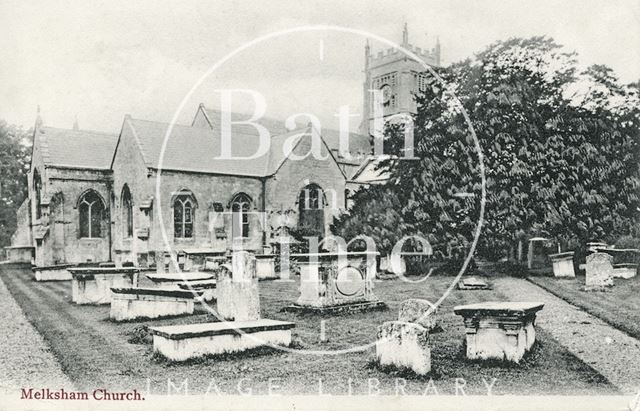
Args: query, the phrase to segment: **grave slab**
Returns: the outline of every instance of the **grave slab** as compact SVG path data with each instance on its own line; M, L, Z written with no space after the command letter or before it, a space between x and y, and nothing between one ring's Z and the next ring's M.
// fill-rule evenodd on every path
M264 319L249 321L220 322L159 327L150 327L149 331L153 336L153 350L174 361L184 361L202 356L238 352L267 345L272 346L289 346L291 342L291 329L295 327L294 323L283 321Z
M112 292L110 318L115 321L123 321L144 318L156 318L192 314L194 310L194 300L201 295L190 291L178 290L168 290L153 288L111 288Z
M178 288L182 290L194 290L202 293L201 301L202 300L206 302L214 301L216 298L216 292L217 282L214 278L209 280L193 281L189 281L177 283Z
M543 308L544 304L537 302L486 302L454 307L455 314L462 316L464 321L466 336L466 355L469 360L486 360L491 359L508 361L518 363L531 348L535 341L535 323L536 313Z
M118 268L112 267L87 267L83 268L77 267L68 269L72 276L72 302L80 305L85 304L110 304L112 295L111 288L120 288L137 287L138 281L139 269L135 268L123 267Z
M459 281L457 285L458 289L463 290L486 290L491 289L488 283L483 280L476 277L464 277Z
M402 321L391 321L383 323L378 329L376 345L376 358L379 364L383 366L392 366L400 369L405 368L409 368L417 374L422 375L427 374L431 369L431 353L429 345L429 335L427 329L418 324Z
M210 272L178 272L174 273L150 273L146 275L156 286L169 289L177 289L179 283L186 282L195 282L215 279L215 275Z
M31 267L34 274L35 280L39 282L44 281L67 281L72 280L71 274L67 269L74 266L71 264L60 264L62 265L44 266L40 267L36 266Z

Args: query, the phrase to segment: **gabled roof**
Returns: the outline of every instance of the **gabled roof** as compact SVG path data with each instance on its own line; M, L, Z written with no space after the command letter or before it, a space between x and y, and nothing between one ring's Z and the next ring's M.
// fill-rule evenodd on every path
M275 136L270 139L269 151L254 159L244 159L240 158L220 159L221 143L220 134L209 128L195 127L175 124L167 141L164 155L160 164L162 146L170 123L164 123L135 119L126 116L121 134L130 134L140 149L147 168L188 172L265 177L275 174L287 158L287 152L293 150L303 138L312 132L311 127L306 127ZM255 154L260 143L257 134L244 134L234 129L231 138L231 152L233 157L248 157Z
M351 178L350 182L361 184L381 184L386 182L390 178L390 174L388 170L380 167L380 163L390 157L388 156L379 156L377 157L369 157L353 175Z
M44 126L39 126L35 132L35 137L39 143L44 164L48 166L106 170L110 169L111 159L117 143L117 135L93 131L63 129Z
M368 155L371 150L371 143L369 137L361 134L348 132L349 150L353 155L359 154L364 155ZM267 117L262 117L255 121L266 128L272 136L288 133L290 130L285 127L285 121ZM322 127L321 134L328 147L335 152L339 151L340 135L340 131L333 129ZM201 104L198 110L202 110L209 123L214 131L220 132L220 121L222 112L218 110L210 109ZM244 134L258 136L258 131L254 126L247 124L234 124L232 129L233 133L238 132ZM250 115L246 114L231 112L231 120L235 122L249 119Z

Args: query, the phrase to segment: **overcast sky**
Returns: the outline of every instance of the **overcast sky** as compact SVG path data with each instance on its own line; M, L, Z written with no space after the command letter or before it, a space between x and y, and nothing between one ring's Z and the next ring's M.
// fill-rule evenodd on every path
M125 113L137 118L168 122L188 91L201 76L224 55L262 35L298 26L328 24L364 30L400 43L403 22L408 22L410 43L430 49L439 35L445 64L466 58L492 42L514 36L547 35L579 54L581 64L603 63L612 67L624 82L640 81L640 1L587 1L583 0L533 1L442 1L205 1L48 1L0 0L0 119L26 127L31 127L40 104L45 125L71 127L77 115L80 128L118 133ZM344 33L315 32L304 34L294 34L263 42L240 53L215 72L186 104L178 120L189 124L199 101L213 107L219 106L219 96L214 90L229 87L254 89L265 95L269 114L281 118L297 112L310 112L335 127L334 113L345 103L359 114L362 96L363 37ZM245 101L236 110L246 112L250 102ZM382 47L374 43L375 52Z

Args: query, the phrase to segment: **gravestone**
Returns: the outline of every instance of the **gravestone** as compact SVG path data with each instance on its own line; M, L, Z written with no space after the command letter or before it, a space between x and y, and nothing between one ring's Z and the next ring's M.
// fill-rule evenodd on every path
M378 329L376 345L376 359L379 365L384 366L392 366L398 368L409 368L417 374L422 375L427 374L431 369L431 354L429 344L429 333L427 329L418 324L409 322L399 321L389 321L382 324Z
M217 282L217 310L222 319L229 321L245 321L256 320L260 318L260 305L258 283L256 272L256 262L255 255L247 251L233 251L231 270L221 270Z
M585 290L589 291L594 290L604 290L608 287L613 286L613 257L606 253L600 252L596 252L586 256L586 271Z
M153 350L174 361L182 361L201 356L240 352L263 346L290 346L292 338L292 329L296 325L290 322L260 318L260 303L255 262L255 255L246 251L233 251L231 267L220 271L216 285L218 297L217 308L221 321L217 322L157 327L150 327L149 331L153 336Z
M436 316L437 312L437 308L427 300L421 299L410 299L404 301L401 305L399 313L398 320L404 322L409 322L418 324L430 331L436 328L437 322Z

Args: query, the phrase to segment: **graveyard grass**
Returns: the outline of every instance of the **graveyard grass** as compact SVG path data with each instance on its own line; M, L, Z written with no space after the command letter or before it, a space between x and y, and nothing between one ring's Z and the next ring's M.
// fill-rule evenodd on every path
M214 317L198 307L196 315L178 318L132 322L117 324L109 321L109 306L78 306L70 303L71 283L67 282L35 283L28 269L0 268L0 276L30 321L44 338L65 372L79 389L102 387L126 390L135 389L156 394L181 393L238 394L238 384L243 392L267 394L270 380L276 394L318 394L321 379L323 394L348 395L349 379L353 395L373 393L392 395L403 394L456 394L456 379L463 379L465 394L487 395L486 384L493 384L492 394L563 394L580 395L617 393L617 389L590 367L577 359L543 330L539 330L536 346L519 366L495 362L469 362L464 357L464 329L461 317L453 314L452 306L489 300L510 300L500 290L476 291L453 291L441 308L438 318L443 331L432 335L432 373L425 378L417 379L404 373L383 372L373 365L374 349L340 355L309 355L270 350L260 350L239 355L193 360L183 364L168 362L153 354L151 340L144 327L149 326L213 321ZM298 282L260 282L262 317L296 322L293 336L296 349L333 350L374 342L378 325L397 318L400 303L409 298L439 299L454 277L434 276L424 283L411 284L394 279L376 283L376 294L389 305L390 310L338 316L322 317L280 312L298 296ZM320 319L326 320L327 342L320 342Z
M615 278L613 287L608 288L606 292L586 292L581 289L585 283L584 275L579 275L574 279L559 279L551 277L530 276L529 280L557 296L595 316L636 338L640 340L640 297L640 275L630 279Z

